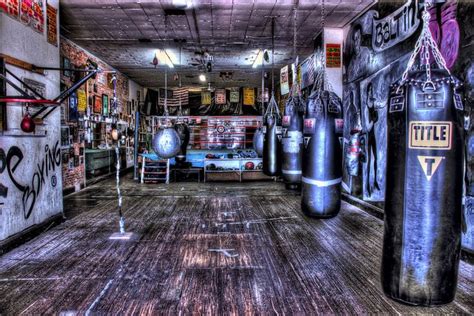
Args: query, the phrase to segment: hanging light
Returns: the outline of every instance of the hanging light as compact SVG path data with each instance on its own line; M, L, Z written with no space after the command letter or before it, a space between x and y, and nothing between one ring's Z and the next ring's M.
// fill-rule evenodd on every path
M201 82L205 82L206 80L206 76L204 74L200 74L199 77L199 79Z

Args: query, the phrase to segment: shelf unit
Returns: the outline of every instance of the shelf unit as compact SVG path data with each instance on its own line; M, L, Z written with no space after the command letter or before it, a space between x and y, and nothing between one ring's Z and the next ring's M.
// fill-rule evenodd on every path
M262 158L233 158L209 159L205 158L204 161L204 182L208 182L208 174L216 174L220 173L223 174L227 173L228 174L235 173L239 178L240 183L247 178L245 174L249 173L260 174L262 179L266 178L271 179L271 177L264 176L262 169L245 170L245 164L248 162L253 162L255 169L262 162ZM217 168L221 167L226 169L223 170L216 170L208 169L208 165L214 164Z
M163 182L169 185L170 171L170 164L169 159L160 159L156 160L146 156L149 155L139 155L139 164L141 164L140 171L140 183L153 182Z

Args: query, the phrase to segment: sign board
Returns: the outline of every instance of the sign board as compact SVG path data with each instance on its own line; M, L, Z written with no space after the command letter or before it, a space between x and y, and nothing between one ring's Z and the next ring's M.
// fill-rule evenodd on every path
M284 95L289 93L289 69L288 65L287 65L280 69L280 81L281 91L281 95Z
M52 6L48 3L47 4L47 42L53 45L57 47L58 43L57 13L57 9Z
M226 104L226 90L224 89L216 89L215 92L215 103L221 105Z
M211 100L212 100L211 96L211 92L207 91L202 91L201 96L201 104L204 105L211 105Z
M326 67L329 68L340 68L341 66L341 44L333 44L330 43L326 44Z
M246 105L251 106L255 105L255 92L254 88L243 88L243 105Z

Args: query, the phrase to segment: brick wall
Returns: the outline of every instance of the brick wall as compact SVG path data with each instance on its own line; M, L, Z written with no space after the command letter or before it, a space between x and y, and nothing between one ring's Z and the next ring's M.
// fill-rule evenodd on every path
M68 113L68 99L64 104L62 123L63 126L69 126L71 130L77 129L77 132L72 139L71 147L62 149L62 157L64 157L62 166L63 176L63 190L68 190L81 188L85 183L85 159L83 153L86 146L84 135L85 131L83 118L87 113L96 115L104 113L94 113L94 107L89 97L102 98L102 94L108 95L110 101L113 97L113 90L110 83L111 75L106 73L98 73L95 79L91 79L85 84L78 89L86 92L87 102L87 111L78 113L78 120L70 120ZM63 63L64 57L69 60L71 67L77 68L86 64L88 59L96 63L101 70L110 71L114 70L113 68L68 39L61 37L60 45L61 61ZM129 96L129 87L128 78L119 72L117 72L117 112L120 118L127 120L126 113L126 107ZM67 76L61 72L61 82L64 87L70 87L73 83L72 76ZM109 114L113 111L109 108Z

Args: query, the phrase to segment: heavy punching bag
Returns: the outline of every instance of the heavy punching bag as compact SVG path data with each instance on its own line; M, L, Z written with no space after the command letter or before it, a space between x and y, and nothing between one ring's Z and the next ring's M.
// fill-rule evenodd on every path
M336 216L340 210L341 200L342 165L342 152L339 137L342 133L342 104L340 98L333 92L320 89L313 92L308 99L304 124L304 147L302 177L302 211L308 216L318 218L328 218Z
M281 140L280 142L281 135L280 116L277 104L273 96L272 96L264 118L264 131L263 154L263 173L269 176L276 176L280 174L281 168L280 155L281 157Z
M258 157L262 157L263 155L263 148L264 136L263 129L260 125L256 130L254 135L253 138L253 146L256 153L257 153Z
M299 189L301 182L303 150L303 126L304 104L302 99L298 96L294 96L289 98L286 104L282 124L283 129L282 146L282 175L287 189Z
M190 137L190 132L189 128L187 124L183 122L177 122L174 126L174 128L178 134L180 139L180 149L178 153L175 158L177 164L182 164L186 161L186 157L187 147L189 143Z
M428 28L429 15L425 9L423 16L424 25L421 36L400 84L392 87L389 101L388 124L387 128L388 134L385 215L382 267L382 286L386 295L396 300L415 305L431 306L449 303L454 299L456 289L460 250L463 181L463 107L460 95L456 91L458 83L449 73ZM410 72L416 56L420 52L420 48L427 53L422 55L425 61L425 70ZM428 48L430 48L441 70L430 69Z

